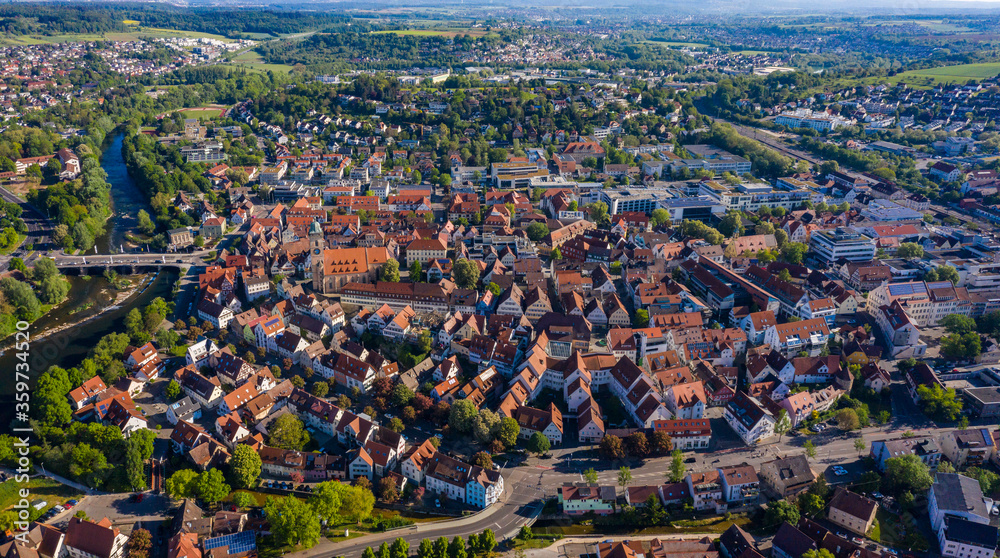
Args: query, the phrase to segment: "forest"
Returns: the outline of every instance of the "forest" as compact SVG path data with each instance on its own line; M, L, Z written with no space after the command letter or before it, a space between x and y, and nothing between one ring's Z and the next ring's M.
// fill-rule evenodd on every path
M97 34L135 30L133 20L141 26L202 32L237 38L246 33L274 35L294 33L318 29L336 32L352 23L350 17L333 13L288 11L255 9L187 8L159 5L155 6L135 4L77 6L33 3L29 4L6 4L0 7L0 26L7 36L28 35Z

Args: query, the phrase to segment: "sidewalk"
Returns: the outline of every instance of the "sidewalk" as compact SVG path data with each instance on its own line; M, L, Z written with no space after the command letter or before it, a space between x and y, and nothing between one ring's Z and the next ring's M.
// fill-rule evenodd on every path
M99 491L92 489L74 481L65 478L43 469L39 466L35 465L35 471L43 476L49 477L60 483L71 487L81 491L86 495L104 495L109 493Z
M656 539L667 540L699 540L706 537L713 539L719 536L714 533L706 533L702 534L674 534L652 535L622 536L598 535L578 535L557 540L547 547L539 549L524 549L524 558L557 558L563 555L562 547L571 544L593 544L603 541L610 540L616 542L628 540L633 541L644 541ZM501 554L501 556L514 556L517 551L513 550Z

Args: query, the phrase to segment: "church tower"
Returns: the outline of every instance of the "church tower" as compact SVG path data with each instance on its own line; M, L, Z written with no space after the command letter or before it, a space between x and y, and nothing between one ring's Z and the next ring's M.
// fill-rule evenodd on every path
M312 286L314 291L318 293L323 293L324 274L325 270L324 261L324 257L325 241L321 226L318 221L314 221L310 226L308 237L311 261L312 279Z

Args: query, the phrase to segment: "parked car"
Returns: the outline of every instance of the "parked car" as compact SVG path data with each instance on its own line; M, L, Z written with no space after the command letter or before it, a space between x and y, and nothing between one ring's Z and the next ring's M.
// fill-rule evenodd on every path
M871 496L876 499L880 499L879 500L883 498L883 496L880 492L876 491L871 493Z

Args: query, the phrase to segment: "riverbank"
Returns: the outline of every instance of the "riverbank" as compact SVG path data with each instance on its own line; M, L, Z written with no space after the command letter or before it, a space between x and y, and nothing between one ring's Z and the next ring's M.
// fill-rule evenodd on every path
M156 275L151 276L143 274L139 276L139 281L133 286L125 290L118 292L111 304L101 308L98 312L78 321L70 322L46 329L32 335L33 340L43 340L50 336L74 327L81 326L101 317L105 314L119 308L135 295L140 294L155 280ZM81 313L79 312L73 312L70 314Z

